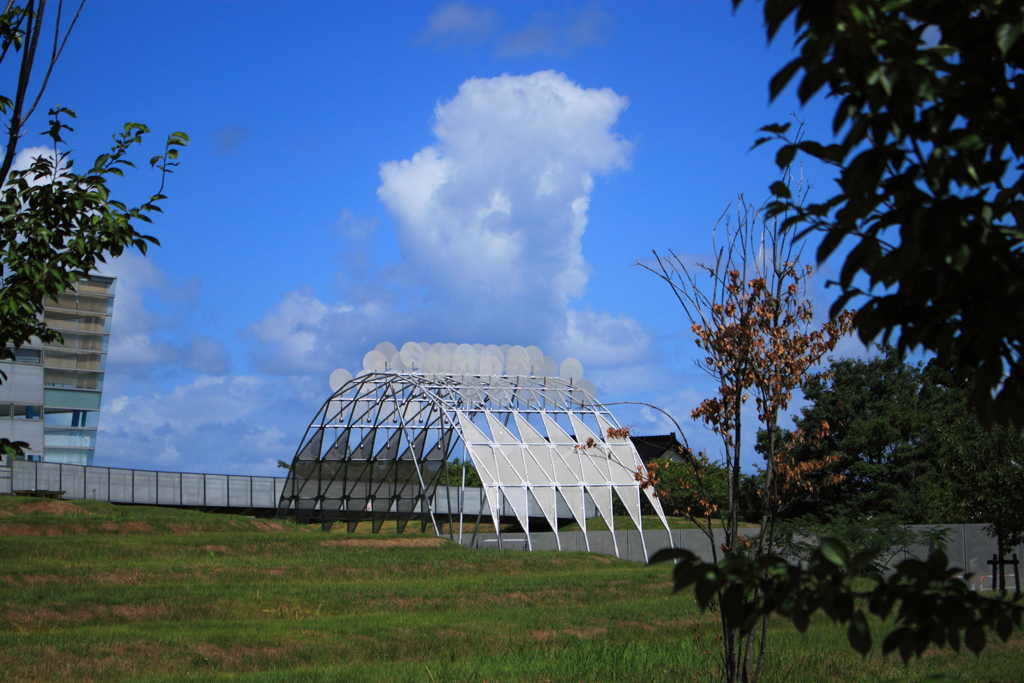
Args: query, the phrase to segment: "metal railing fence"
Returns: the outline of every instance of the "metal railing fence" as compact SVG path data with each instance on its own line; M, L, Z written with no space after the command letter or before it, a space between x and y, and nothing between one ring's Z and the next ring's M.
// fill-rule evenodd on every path
M235 475L165 472L15 460L7 470L9 477L0 472L0 494L9 494L15 491L64 491L63 498L97 500L117 503L195 507L258 509L276 509L286 478Z

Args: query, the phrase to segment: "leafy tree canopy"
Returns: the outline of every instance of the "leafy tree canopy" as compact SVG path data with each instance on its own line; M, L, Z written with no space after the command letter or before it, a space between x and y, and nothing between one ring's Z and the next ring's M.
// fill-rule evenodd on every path
M774 184L776 214L790 212L785 224L824 234L817 255L823 261L844 245L849 247L838 281L842 291L832 310L837 314L852 298L859 298L855 324L863 340L894 337L900 350L922 347L936 353L941 363L953 363L958 379L974 377L969 400L983 422L1024 424L1024 227L1024 164L1024 39L1024 0L765 0L763 7L769 40L791 19L795 21L797 56L770 80L770 95L773 99L794 79L802 103L823 90L835 104L832 140L819 141L787 136L788 124L766 126L760 143L774 139L782 142L775 161L787 168L799 151L838 168L837 192L823 201L802 205L781 181Z
M826 518L841 509L844 516L860 517L889 513L909 522L930 521L923 518L919 493L919 479L926 475L925 464L930 462L925 441L926 410L919 400L922 384L922 367L903 362L895 347L880 348L880 354L866 360L854 359L833 360L826 371L809 379L802 388L809 405L802 408L796 427L805 431L824 424L827 428L819 439L807 442L795 453L798 460L819 459L829 454L838 454L839 458L827 471L842 474L842 479L828 488L825 495L807 501L793 510L792 515L811 514Z
M953 369L934 359L926 365L903 362L894 347L880 347L881 354L868 359L835 359L826 371L803 385L809 404L801 409L796 428L806 430L823 423L829 427L822 438L804 443L794 452L795 459L820 461L826 454L838 454L838 459L817 476L841 475L837 482L791 511L791 516L810 515L830 523L890 516L904 523L984 523L1008 547L1024 542L1024 501L1018 493L1024 489L1024 432L1011 426L984 427L968 406L972 382L958 380Z

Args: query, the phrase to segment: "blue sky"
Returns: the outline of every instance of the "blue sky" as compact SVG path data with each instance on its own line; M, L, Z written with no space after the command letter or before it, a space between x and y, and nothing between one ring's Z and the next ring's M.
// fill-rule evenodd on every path
M167 187L168 198L150 230L164 246L109 264L119 283L96 464L172 470L274 474L277 459L290 460L308 421L329 393L327 377L335 367L359 370L363 354L382 340L537 345L554 358L579 357L603 401L638 400L659 404L682 420L693 445L715 448L711 435L688 421L689 411L714 389L692 366L693 344L670 290L634 263L655 249L699 256L709 253L712 225L739 192L758 203L776 176L772 148L749 151L759 127L799 111L812 132L826 130L829 112L818 103L802 111L788 93L769 107L766 83L790 55L787 36L768 47L757 2L748 2L734 15L727 0L663 2L185 2L89 0L43 101L68 106L79 114L70 144L79 159L96 156L125 121L142 121L155 131L137 158L141 169L114 186L121 200L138 203L160 182L143 164L170 131L184 130L192 139ZM638 434L669 431L662 417L621 408L615 413ZM832 171L807 167L813 185L827 190ZM818 286L814 296L822 312L829 298Z

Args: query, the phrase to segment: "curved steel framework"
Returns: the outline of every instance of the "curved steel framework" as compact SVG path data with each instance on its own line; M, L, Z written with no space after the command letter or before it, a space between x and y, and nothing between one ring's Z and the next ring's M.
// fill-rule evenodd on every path
M298 523L306 523L318 515L325 531L343 519L351 532L359 522L370 518L375 533L387 518L396 519L400 534L417 515L423 525L447 521L450 536L457 525L461 537L464 516L488 514L499 532L501 511L510 511L526 533L527 546L531 548L530 517L534 510L535 525L557 530L566 510L587 533L587 509L595 510L613 530L613 498L617 495L637 529L641 529L640 496L645 494L667 530L667 524L659 501L651 489L641 489L634 475L642 463L631 441L610 412L582 388L561 378L371 372L349 381L327 400L312 421L295 456L279 504L279 517L294 509ZM464 469L461 482L444 481L444 463L459 455L473 463L483 484L483 504L467 511ZM456 504L435 499L452 497L453 486L459 486Z

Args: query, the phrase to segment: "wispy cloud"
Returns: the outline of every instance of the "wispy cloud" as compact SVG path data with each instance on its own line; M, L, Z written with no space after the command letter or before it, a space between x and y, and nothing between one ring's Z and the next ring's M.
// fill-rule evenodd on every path
M419 37L420 43L432 43L444 46L460 43L468 43L475 44L484 42L494 34L498 25L496 12L491 9L482 9L464 2L451 2L442 5L428 17L427 25Z
M582 9L568 8L562 11L543 10L534 13L526 25L502 32L498 29L503 24L495 9L487 9L464 2L450 2L442 5L427 18L427 24L417 39L417 43L448 47L459 45L490 45L500 57L515 57L539 54L566 56L581 49L605 44L610 37L615 20L596 3L591 3Z
M248 127L230 126L218 128L214 133L213 138L214 145L217 151L221 153L229 153L234 151L248 136L249 131Z
M229 370L229 357L223 341L194 334L185 339L179 338L185 323L198 304L199 280L191 279L179 284L172 283L153 261L135 252L127 252L120 257L100 266L99 272L118 277L108 356L111 374L134 378L144 377L173 367L203 374L226 374Z
M562 14L549 11L537 12L527 26L520 31L502 35L497 46L498 54L504 56L522 56L536 54L546 54L558 56L564 56L583 48L603 45L607 40L612 30L613 22L612 17L606 13L595 3L578 12L568 11Z

